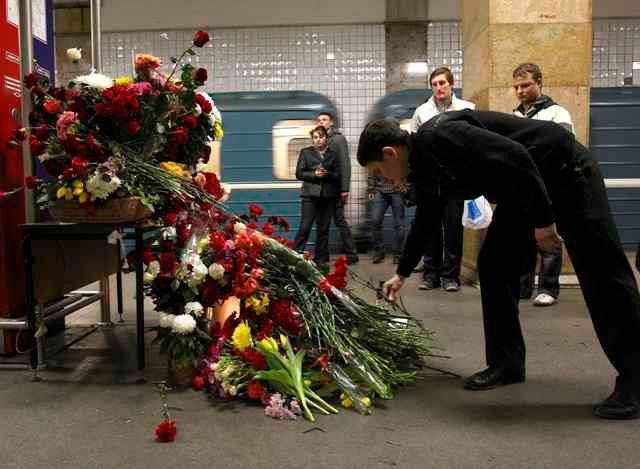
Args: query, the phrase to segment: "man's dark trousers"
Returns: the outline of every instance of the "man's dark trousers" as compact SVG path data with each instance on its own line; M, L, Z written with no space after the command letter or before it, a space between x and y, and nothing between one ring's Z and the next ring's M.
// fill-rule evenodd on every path
M460 200L448 200L432 195L425 211L425 217L427 217L428 230L423 260L424 268L423 278L432 280L437 284L443 279L459 281L463 244L463 233L462 218L464 207L464 202Z
M576 154L581 156L581 163L571 163L552 180L544 179L552 201L558 230L563 239L581 285L583 294L592 319L597 336L607 356L618 372L623 383L628 383L640 396L640 298L634 276L618 237L616 228L610 213L606 192L598 166L580 145L576 143ZM486 357L488 366L503 366L519 370L525 367L525 347L518 316L519 278L525 265L531 265L527 256L535 254L533 228L519 208L501 202L496 210L478 259L485 327Z

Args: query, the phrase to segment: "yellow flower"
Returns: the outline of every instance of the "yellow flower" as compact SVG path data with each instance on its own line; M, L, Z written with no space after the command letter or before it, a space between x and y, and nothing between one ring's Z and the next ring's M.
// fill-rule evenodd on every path
M78 197L78 201L81 203L85 203L88 199L88 195L89 195L87 192L83 191Z
M241 352L247 348L253 345L250 328L246 321L243 321L236 327L232 335L232 341L234 348Z
M255 294L246 300L248 306L255 311L256 315L260 315L264 313L267 309L270 301L268 295L265 293L259 294L261 295Z
M80 180L79 179L76 179L72 182L72 186L75 188L82 188L84 187L84 183Z
M222 126L221 122L217 121L216 121L214 125L214 135L215 139L222 139L224 135L223 127Z
M82 185L80 186L76 186L74 185L72 192L73 196L80 196L84 191L84 189Z
M278 344L276 340L272 337L267 337L258 342L265 348L273 352L277 352L278 350Z
M280 343L284 349L285 348L286 348L288 343L288 339L286 335L280 334Z
M303 382L304 385L308 387L312 384L311 380L305 379Z
M191 176L191 173L187 170L185 164L178 163L171 161L167 161L160 163L160 167L165 170L178 176L187 177Z
M341 400L341 405L346 408L349 408L353 406L353 403L350 398L347 397Z
M64 194L65 200L72 200L74 195L72 190L68 188L65 188L65 196Z
M361 400L364 406L366 407L370 407L371 405L371 401L369 397L366 396L361 399Z
M67 191L67 187L66 186L62 186L64 187L61 187L57 190L56 195L57 199L61 199L65 197Z
M133 83L133 79L129 76L120 76L122 77L118 77L114 80L116 85L127 85Z

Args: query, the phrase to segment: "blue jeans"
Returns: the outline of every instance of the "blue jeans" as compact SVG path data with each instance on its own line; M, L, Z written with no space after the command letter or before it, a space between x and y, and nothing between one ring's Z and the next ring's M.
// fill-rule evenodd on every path
M371 217L371 222L373 245L374 252L384 252L382 228L384 217L388 207L391 206L394 227L393 248L393 253L397 255L401 254L403 247L405 232L404 220L405 214L405 207L402 193L398 192L382 193L384 192L376 192L373 202Z

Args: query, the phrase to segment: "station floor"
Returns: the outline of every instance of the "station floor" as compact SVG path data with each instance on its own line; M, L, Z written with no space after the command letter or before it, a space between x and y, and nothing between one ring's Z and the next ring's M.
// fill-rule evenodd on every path
M153 383L166 378L166 361L151 342L154 334L147 334L146 384L134 384L136 375L133 275L125 276L125 311L123 324L113 312L114 326L104 327L49 360L36 383L30 370L0 370L0 468L148 468L155 467L256 468L390 468L640 468L640 421L604 421L591 416L591 405L611 393L615 375L596 340L579 288L562 289L559 304L544 309L521 303L521 317L528 349L526 382L483 392L463 391L461 378L484 367L484 351L479 289L465 285L458 293L418 290L418 274L409 279L402 292L405 305L428 327L435 330L439 353L450 358L431 358L426 368L416 384L398 390L395 400L379 402L371 416L361 416L347 409L334 416L319 416L315 424L304 420L283 423L264 416L262 408L242 402L220 403L190 389L170 392L169 403L178 428L177 440L169 445L154 442L154 429L161 419L161 404ZM94 305L67 317L67 337L99 320L98 306ZM390 259L376 266L364 257L354 270L375 282L389 278L394 269ZM147 302L146 325L154 325L156 314Z

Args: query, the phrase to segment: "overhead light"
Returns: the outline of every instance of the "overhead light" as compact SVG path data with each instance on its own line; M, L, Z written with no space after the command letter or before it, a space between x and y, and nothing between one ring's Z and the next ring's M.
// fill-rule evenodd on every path
M411 62L407 64L407 73L410 74L420 75L424 75L428 72L428 67L426 62Z

